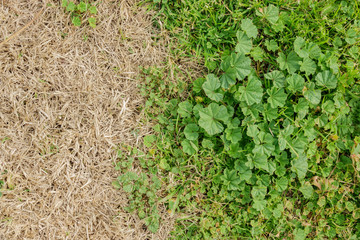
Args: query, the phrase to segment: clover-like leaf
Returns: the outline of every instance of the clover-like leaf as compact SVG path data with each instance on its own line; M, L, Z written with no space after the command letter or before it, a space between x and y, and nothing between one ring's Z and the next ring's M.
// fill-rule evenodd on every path
M205 82L205 79L203 78L200 78L196 79L193 83L193 91L197 93L201 92L203 83Z
M217 102L222 100L223 98L223 93L219 93L217 90L219 89L221 85L219 79L213 74L209 74L208 76L207 74L206 80L203 84L202 87L206 94L210 99L215 101Z
M76 16L75 15L72 19L72 24L73 22L74 26L78 26L77 27L81 26L81 21L80 17Z
M334 75L328 70L321 72L317 74L315 78L316 82L317 85L320 86L325 87L329 89L335 89L337 85L337 81L338 81L335 75Z
M292 74L286 78L288 85L288 87L287 87L290 91L294 93L298 91L299 92L303 90L305 83L305 81L303 77L298 74Z
M248 82L246 87L240 86L238 91L241 95L240 100L243 101L247 101L245 102L249 105L252 105L256 103L260 103L262 99L263 93L262 85L260 80L255 77L251 78L250 78Z
M236 35L238 40L238 42L235 48L235 51L241 54L246 54L250 53L250 52L252 48L252 43L251 39L247 36L245 32L241 31L238 31Z
M88 6L85 2L81 1L78 5L77 7L80 12L83 13L86 11L87 11Z
M246 34L249 38L256 38L257 34L258 34L258 30L257 28L250 19L246 18L247 19L242 19L241 24L241 28Z
M198 132L199 128L196 124L192 123L189 124L188 123L184 129L184 132L185 136L188 140L192 140L194 141L198 139L199 134Z
M214 135L220 133L225 129L220 121L227 121L230 116L229 115L227 110L225 106L221 105L221 106L215 103L211 103L209 106L199 111L200 116L199 123L200 127L201 127L210 135Z
M285 93L283 88L279 89L272 87L272 88L267 90L268 95L269 93L268 103L270 103L271 107L274 108L278 107L282 107L285 105L287 97L287 94Z
M298 70L300 70L300 64L301 58L293 51L292 51L286 56L285 54L281 53L280 53L278 58L277 59L277 63L278 61L281 70L285 70L285 69L291 74L297 71Z

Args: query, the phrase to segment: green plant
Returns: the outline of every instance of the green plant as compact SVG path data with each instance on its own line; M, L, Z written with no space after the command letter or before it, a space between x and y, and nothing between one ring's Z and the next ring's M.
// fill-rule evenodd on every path
M128 155L122 150L118 150L118 161L115 168L116 170L121 171L122 174L112 183L114 187L118 189L122 188L124 192L129 193L129 203L125 210L129 212L133 212L136 211L140 219L143 219L146 226L152 232L158 231L160 218L158 211L158 192L161 187L161 181L157 176L157 169L154 165L154 162L150 160L153 156L150 154L146 155L142 152L132 147L127 147L124 151L128 151ZM138 172L133 169L134 165L134 161L136 161L142 171Z
M144 161L151 160L152 168L149 172L155 171L164 186L157 194L172 213L176 212L179 217L172 239L356 239L360 237L360 202L359 173L360 168L359 103L360 84L359 63L360 30L359 7L357 1L300 1L255 1L176 1L155 1L154 6L159 7L162 25L178 37L181 49L189 55L195 52L198 57L204 59L210 74L196 80L174 82L170 79L184 79L186 74L172 64L165 68L155 68L143 69L141 92L148 99L141 109L145 112L144 122L154 122L153 134L143 139L149 153L144 155Z
M64 7L66 11L71 13L71 19L74 26L81 26L82 22L86 15L86 14L90 14L90 16L86 18L89 25L90 26L94 28L96 27L96 18L94 17L97 13L97 9L96 6L91 4L86 1L80 1L77 5L75 2L68 0L62 0L62 7Z

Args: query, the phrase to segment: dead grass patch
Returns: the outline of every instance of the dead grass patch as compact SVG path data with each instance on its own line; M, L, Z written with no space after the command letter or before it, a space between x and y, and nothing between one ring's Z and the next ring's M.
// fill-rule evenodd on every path
M19 35L0 48L0 174L0 178L5 180L3 195L0 199L0 239L165 239L171 229L173 221L164 210L162 227L157 234L150 234L136 216L124 212L123 208L127 203L126 195L112 188L111 181L119 174L114 171L113 164L116 158L114 149L121 143L134 145L139 141L147 128L139 123L139 108L143 103L136 86L139 82L135 80L139 66L161 65L166 59L166 42L154 43L153 38L156 33L152 27L151 16L145 9L136 6L136 1L130 0L121 1L102 1L98 8L98 25L95 30L88 27L77 28L72 26L69 16L62 11L59 1L50 1L51 5L46 7L41 17ZM27 24L43 6L42 1L28 0L0 0L0 42Z

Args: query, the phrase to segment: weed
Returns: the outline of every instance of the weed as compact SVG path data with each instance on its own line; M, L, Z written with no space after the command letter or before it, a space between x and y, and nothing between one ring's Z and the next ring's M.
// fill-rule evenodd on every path
M149 152L142 161L152 160L148 172L156 172L167 189L162 189L162 200L172 212L181 214L173 234L174 239L325 239L329 238L354 239L360 238L360 202L359 198L360 140L358 124L359 118L359 74L358 63L360 32L359 7L357 2L315 1L304 1L300 4L270 1L246 1L241 3L230 1L169 1L154 1L160 8L165 27L173 32L180 40L180 44L190 55L194 50L198 56L204 59L210 73L188 85L184 82L172 83L166 79L166 69L151 68L143 70L146 80L140 91L147 99L143 110L146 114L144 121L154 121L154 135L147 136L144 140Z
M81 25L86 14L90 14L90 17L87 18L87 23L88 21L89 26L95 28L96 26L96 18L94 17L97 13L97 9L96 6L91 4L86 1L80 1L80 3L76 4L75 2L68 0L62 0L62 7L64 7L66 11L71 13L71 18L73 25L78 27L81 26Z

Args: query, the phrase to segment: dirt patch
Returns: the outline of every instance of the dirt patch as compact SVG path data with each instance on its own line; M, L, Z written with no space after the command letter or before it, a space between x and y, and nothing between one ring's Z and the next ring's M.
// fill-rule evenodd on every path
M41 17L19 35L0 48L0 177L5 183L3 195L0 199L0 239L165 239L171 229L173 222L164 211L161 229L156 235L144 230L143 223L134 215L123 212L127 202L126 195L112 188L110 183L119 174L114 171L115 151L118 144L123 143L134 145L139 142L144 132L139 121L139 106L143 105L143 100L138 94L136 77L140 66L159 65L166 59L166 50L165 43L157 44L153 41L156 31L152 28L151 15L144 8L136 6L136 1L101 1L98 7L98 25L95 30L87 26L79 28L72 26L70 18L60 7L60 1L49 1ZM28 23L43 7L44 2L32 0L0 0L0 42L9 37Z

